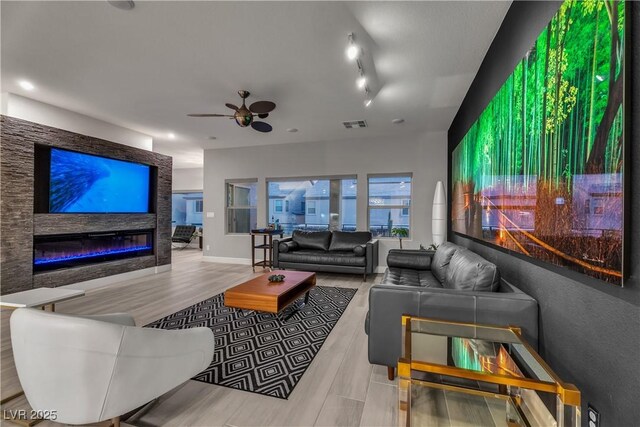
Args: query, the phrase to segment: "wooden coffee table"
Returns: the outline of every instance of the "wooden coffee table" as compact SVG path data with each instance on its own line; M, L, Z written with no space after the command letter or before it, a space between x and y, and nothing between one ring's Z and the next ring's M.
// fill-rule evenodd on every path
M308 302L310 289L316 285L316 274L312 272L292 271L275 270L261 275L227 290L224 296L226 306L240 309L271 313L277 315L303 295L305 295L304 303L297 305L295 310L283 320L287 320ZM268 276L280 274L285 276L284 282L269 282Z

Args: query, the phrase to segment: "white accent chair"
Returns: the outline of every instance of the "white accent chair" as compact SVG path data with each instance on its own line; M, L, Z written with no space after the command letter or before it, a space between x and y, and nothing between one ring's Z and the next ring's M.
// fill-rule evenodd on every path
M214 346L213 332L208 328L202 327L180 330L166 330L136 327L132 316L122 313L97 316L72 316L33 309L21 308L12 313L10 320L11 338L15 363L19 378L29 404L35 411L56 411L57 422L69 424L87 424L113 419L113 424L118 425L120 416L144 405L183 383L209 366L213 358Z

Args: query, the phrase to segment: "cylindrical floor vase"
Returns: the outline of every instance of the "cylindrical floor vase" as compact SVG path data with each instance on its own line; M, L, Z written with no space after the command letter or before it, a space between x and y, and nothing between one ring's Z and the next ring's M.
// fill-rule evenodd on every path
M433 243L437 246L445 242L447 230L446 221L446 197L443 182L439 180L437 183L433 200L432 215L432 233Z

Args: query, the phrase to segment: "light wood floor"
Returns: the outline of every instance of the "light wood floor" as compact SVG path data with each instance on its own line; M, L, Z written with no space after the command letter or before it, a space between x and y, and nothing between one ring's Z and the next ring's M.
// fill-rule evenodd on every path
M163 396L157 404L135 424L144 427L171 425L176 426L348 426L352 425L375 426L395 425L397 414L397 384L386 379L386 368L369 365L367 358L367 338L364 332L364 321L368 306L368 290L378 278L370 277L367 283L363 283L360 275L323 274L318 274L318 285L358 288L358 291L317 355L288 399L284 400L193 381L189 381ZM143 325L214 295L253 276L249 266L201 262L201 252L194 248L182 251L174 251L173 268L168 272L124 282L106 288L87 292L85 297L59 304L55 309L62 313L93 314L116 312L128 312L134 316L138 325ZM1 395L5 397L20 389L13 361L9 332L10 310L1 310ZM29 409L26 400L22 397L6 405L2 409ZM41 422L38 426L52 426L58 424L51 422Z

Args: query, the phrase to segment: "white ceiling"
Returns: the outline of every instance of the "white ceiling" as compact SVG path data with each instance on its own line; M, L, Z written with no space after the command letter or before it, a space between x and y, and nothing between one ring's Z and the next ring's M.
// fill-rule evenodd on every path
M154 136L154 150L174 156L175 167L193 167L202 165L202 149L316 141L447 130L511 2L287 2L138 2L131 12L116 9L105 2L1 2L2 91L17 93ZM262 134L223 118L189 118L186 113L230 113L224 102L239 104L237 89L251 90L249 101L273 100L278 107L266 121L275 127L271 134ZM370 107L364 108L362 93L355 87L356 66L345 58L347 33L353 32L373 58L382 87ZM366 119L369 129L344 129L341 121ZM27 93L17 85L18 79L29 79L37 88ZM405 118L404 125L391 124L393 118ZM285 131L292 127L300 129L296 134ZM167 138L168 132L176 133L174 141Z

